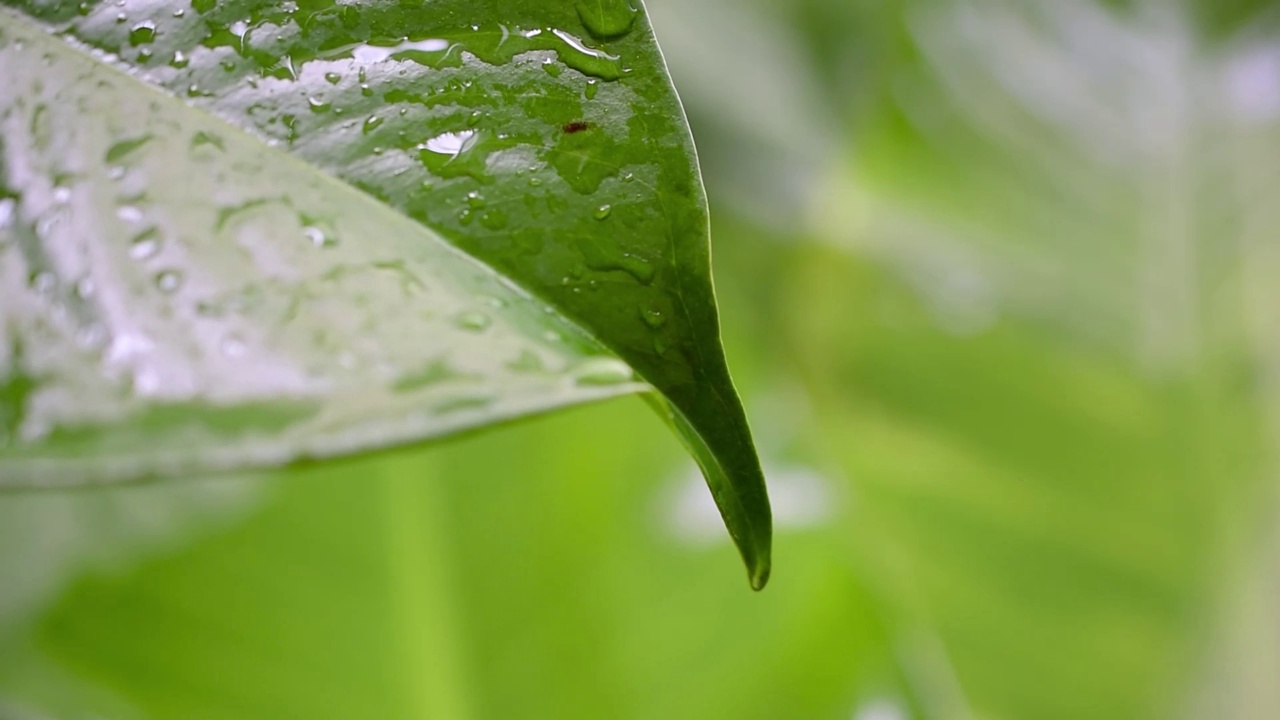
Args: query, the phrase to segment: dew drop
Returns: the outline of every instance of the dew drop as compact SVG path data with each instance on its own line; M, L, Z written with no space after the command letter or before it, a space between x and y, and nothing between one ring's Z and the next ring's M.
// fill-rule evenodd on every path
M133 224L141 223L145 217L141 209L135 206L129 205L125 205L117 208L116 215L121 220Z
M308 97L308 103L310 110L314 113L322 113L327 112L332 108L332 104L314 97Z
M174 52L173 57L169 64L176 69L183 69L189 66L189 58L180 50Z
M232 334L224 337L220 344L220 350L224 356L230 359L237 359L244 356L247 351L247 346L243 339L237 335Z
M154 42L156 34L156 26L153 21L147 20L134 25L129 34L129 39L130 45L135 47L141 45L149 44Z
M633 370L626 364L619 360L612 358L592 358L580 364L571 371L575 383L581 386L612 386L634 381Z
M611 205L607 204L603 204L597 208L594 215L597 220L605 220L611 215L612 209Z
M324 76L325 80L329 83L334 85L338 84L341 80L341 75L335 72L327 72Z
M457 319L457 324L460 328L476 332L482 331L488 328L492 322L489 316L483 313L474 311L461 314Z
M643 320L650 328L657 329L666 324L666 317L662 311L656 308L646 308L641 310L641 316Z
M158 254L160 247L159 232L156 228L152 228L138 235L132 240L130 248L130 257L138 261L143 261L154 257Z
M155 277L155 283L157 288L162 292L166 294L171 294L177 292L181 287L183 280L182 274L175 270L168 270L158 273Z
M506 228L508 224L508 218L506 214L499 210L492 210L480 215L480 221L481 225L490 230L497 231Z
M34 291L41 295L50 295L57 288L57 278L52 272L38 272L31 275L29 279L29 284Z
M367 135L368 134L380 126L383 122L383 118L377 115L373 115L366 119L363 125L362 132Z
M602 39L616 38L629 32L635 20L637 12L629 0L578 0L576 6L580 20L591 34Z
M338 245L337 240L325 232L320 228L313 225L308 225L303 228L303 233L306 237L315 247L322 248L332 247Z

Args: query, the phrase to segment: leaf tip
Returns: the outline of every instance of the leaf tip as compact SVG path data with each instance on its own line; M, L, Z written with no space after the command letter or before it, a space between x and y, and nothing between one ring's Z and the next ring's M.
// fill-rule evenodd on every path
M750 568L750 583L753 590L757 592L762 591L766 586L769 580L771 572L771 564L767 558L756 563L754 567Z

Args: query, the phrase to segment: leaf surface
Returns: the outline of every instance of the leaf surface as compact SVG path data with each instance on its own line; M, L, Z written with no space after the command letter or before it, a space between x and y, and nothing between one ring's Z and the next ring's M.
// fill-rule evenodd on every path
M418 440L565 405L654 387L663 395L656 403L701 464L758 588L768 576L769 510L746 420L725 366L710 275L706 209L692 143L645 16L629 3L434 2L429 5L229 2L142 4L5 3L0 71L23 80L4 87L2 285L8 340L0 346L0 427L9 444L0 457L5 483L81 482L284 462Z

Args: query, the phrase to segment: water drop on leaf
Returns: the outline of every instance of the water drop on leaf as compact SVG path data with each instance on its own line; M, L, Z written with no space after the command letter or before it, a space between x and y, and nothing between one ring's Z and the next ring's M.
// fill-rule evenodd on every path
M619 360L611 358L592 358L582 363L572 370L573 379L578 385L601 386L608 386L617 385L633 381L634 377L632 369L626 364Z
M147 44L154 42L156 33L156 27L154 22L147 20L136 24L131 30L129 34L129 41L131 46L137 46Z
M581 21L591 34L601 39L610 39L619 37L629 32L638 13L628 0L578 0L576 8Z
M155 282L158 289L167 294L171 294L178 291L181 287L183 280L181 273L175 270L166 270L156 275Z
M457 320L457 324L460 328L478 332L487 329L491 323L489 316L482 313L473 311L464 313L459 316Z

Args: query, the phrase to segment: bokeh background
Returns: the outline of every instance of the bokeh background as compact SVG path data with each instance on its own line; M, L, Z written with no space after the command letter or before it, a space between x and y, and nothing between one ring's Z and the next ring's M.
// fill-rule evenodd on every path
M657 418L636 399L586 407L436 446L278 475L35 496L0 495L0 719L131 720L433 719L1037 720L1273 720L1280 717L1280 490L1277 473L1280 383L1280 8L1259 0L648 0L698 141L713 210L715 261L728 349L768 468L777 522L776 571L767 591L753 594L695 468Z

